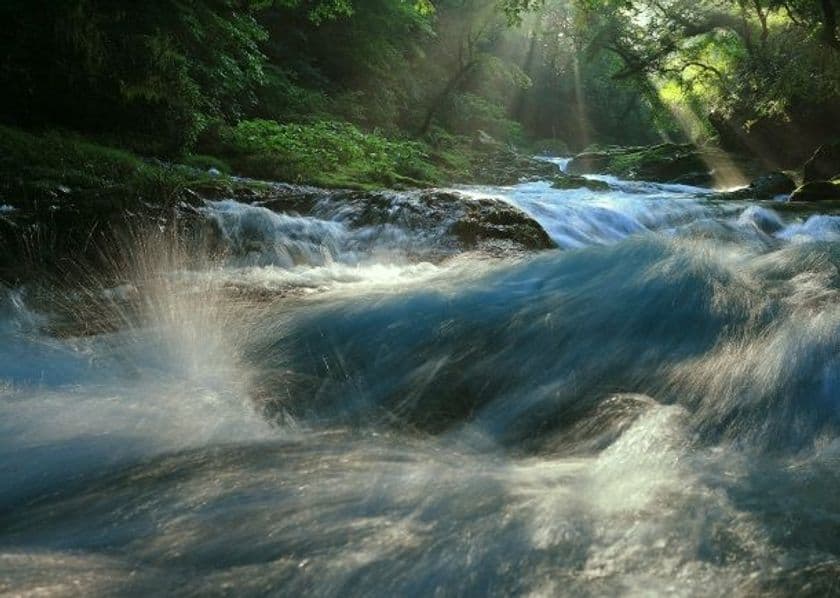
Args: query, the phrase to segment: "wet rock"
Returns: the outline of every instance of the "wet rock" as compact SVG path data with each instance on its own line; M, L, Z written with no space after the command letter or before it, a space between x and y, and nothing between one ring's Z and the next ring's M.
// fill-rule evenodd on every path
M715 197L716 199L729 200L747 200L752 199L769 200L782 195L788 195L796 189L796 184L792 178L783 172L776 171L761 176L752 181L750 185L744 188L729 192L718 193Z
M617 151L586 151L574 157L568 164L566 169L569 174L583 174L610 173L613 169L612 165L617 156L622 154Z
M572 174L607 173L629 179L668 183L676 183L702 185L711 183L713 175L703 155L703 150L691 144L680 144L667 143L654 146L609 148L583 153L575 157L569 164L567 171Z
M827 181L840 174L840 142L821 145L814 153L805 164L803 168L803 179L805 183L820 181Z
M213 256L235 251L225 240L216 221L206 216L205 199L230 199L276 212L342 222L350 228L393 226L395 230L411 233L417 240L417 250L430 260L464 250L486 249L488 243L502 251L528 251L554 247L553 242L538 223L516 207L496 199L476 199L460 193L437 190L403 192L387 191L376 192L334 191L285 185L264 185L255 187L243 186L240 192L221 196L216 188L185 190L178 197L156 204L148 202L125 188L115 188L48 194L39 200L17 204L0 214L0 283L15 285L37 274L48 272L63 277L75 278L81 266L90 271L111 268L109 254L145 230L170 231L191 244L196 255Z
M449 229L465 248L480 247L485 241L509 241L523 249L534 250L551 248L555 246L545 230L534 220L522 211L500 200L481 198L483 199L462 201L463 209Z
M487 133L482 130L478 130L474 138L473 143L474 147L493 150L503 150L503 144Z
M763 199L770 199L777 196L789 194L795 190L796 184L794 180L785 173L777 171L766 174L752 181L748 188L753 192L756 197Z
M574 189L585 188L594 191L607 191L610 189L609 184L603 181L594 180L578 175L558 174L552 180L552 187L558 189Z
M793 191L790 197L790 201L795 202L809 202L835 200L840 200L840 183L828 181L814 181L812 182L807 182Z
M536 250L554 247L554 243L540 225L523 211L501 200L490 198L474 198L457 192L440 190L429 190L417 192L348 192L332 194L312 212L319 217L341 220L352 227L395 225L408 231L435 233L446 235L462 250L475 249L490 241L507 241L518 249Z
M567 156L573 154L566 142L560 139L552 138L548 138L535 141L532 145L532 149L536 154L552 156Z
M553 164L520 154L510 149L501 149L482 155L477 161L472 170L469 182L476 184L507 186L530 181L551 179L558 171L557 166Z

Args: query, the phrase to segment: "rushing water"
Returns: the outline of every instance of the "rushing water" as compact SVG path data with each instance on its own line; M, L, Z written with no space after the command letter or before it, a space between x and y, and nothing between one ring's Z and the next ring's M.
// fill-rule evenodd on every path
M604 179L611 191L554 190L546 183L464 190L468 195L501 197L534 216L560 249L507 259L467 254L439 258L446 231L409 232L396 225L350 228L339 209L303 217L225 201L205 208L235 250L228 262L188 271L173 250L150 243L136 250L136 269L119 288L89 288L90 302L62 296L34 304L27 289L9 290L0 306L0 591L38 595L476 595L839 595L840 579L840 216L792 216L747 202L714 203L700 189ZM99 335L51 334L68 312L82 322L98 317L116 323Z

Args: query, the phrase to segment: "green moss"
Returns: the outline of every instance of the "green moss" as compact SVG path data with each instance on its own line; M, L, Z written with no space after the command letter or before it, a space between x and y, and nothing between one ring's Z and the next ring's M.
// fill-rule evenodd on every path
M790 202L836 201L840 200L840 181L813 181L805 183L793 191L790 197Z
M185 157L183 161L186 165L200 170L207 171L214 169L223 174L231 174L233 171L231 167L228 163L221 159L213 156L197 154L192 154Z
M143 159L123 150L102 146L71 133L55 131L34 133L0 125L0 201L16 206L26 206L38 200L52 201L69 195L89 197L106 191L109 196L129 200L140 200L156 203L166 203L182 198L189 189L199 189L218 195L229 193L246 184L229 178L196 171L194 167ZM224 163L211 160L217 168Z
M436 183L443 178L439 169L431 160L428 147L418 142L389 139L377 133L367 133L348 123L327 121L305 124L283 124L266 120L246 120L232 127L219 127L213 136L203 141L203 147L213 153L223 156L238 173L258 178L313 184L328 187L386 187L398 184L427 185Z
M548 138L537 140L531 143L531 148L534 153L539 155L560 156L567 156L572 153L568 145L565 141L555 138Z
M552 187L558 189L574 189L585 188L594 191L608 191L610 188L606 182L597 180L588 179L582 176L572 175L567 175L563 174L554 177L552 181Z

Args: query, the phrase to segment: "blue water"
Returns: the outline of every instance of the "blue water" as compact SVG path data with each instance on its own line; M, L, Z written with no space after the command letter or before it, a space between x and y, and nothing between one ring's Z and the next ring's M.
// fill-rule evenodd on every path
M774 211L771 203L717 202L703 189L622 181L603 176L611 191L555 190L546 183L459 189L469 197L498 197L537 218L559 248L505 257L447 252L447 230L407 230L394 223L353 228L347 210L327 202L308 217L225 201L207 205L206 216L217 221L231 250L226 261L187 271L187 257L149 242L136 250L136 265L119 288L87 288L95 308L61 292L47 302L26 288L6 291L0 308L0 592L36 595L316 595L321 596L472 595L837 595L840 588L840 217ZM50 334L52 321L110 319L113 331L90 336ZM395 194L395 211L409 208L413 195Z

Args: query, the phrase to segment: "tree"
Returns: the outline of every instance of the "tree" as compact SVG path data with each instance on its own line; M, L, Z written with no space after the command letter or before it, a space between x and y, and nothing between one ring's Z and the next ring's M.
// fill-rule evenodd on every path
M0 83L6 91L1 109L5 119L28 124L49 123L100 131L118 130L164 139L158 150L175 153L194 139L205 121L214 117L236 118L254 99L253 90L263 80L263 57L259 47L266 34L253 18L253 6L232 0L215 0L188 3L175 0L153 0L141 3L116 3L103 0L71 0L61 3L44 0L9 0L0 7L0 17L8 28L0 47Z

